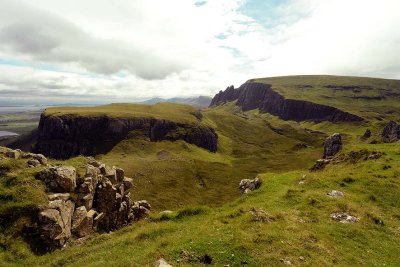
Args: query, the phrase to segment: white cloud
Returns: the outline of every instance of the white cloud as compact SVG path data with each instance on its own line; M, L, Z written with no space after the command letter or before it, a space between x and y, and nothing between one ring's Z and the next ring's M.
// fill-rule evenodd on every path
M29 90L32 96L72 97L93 101L102 99L119 101L156 96L166 97L200 95L211 95L231 84L239 85L246 80L254 77L302 74L330 74L376 76L392 78L400 78L400 22L397 12L400 8L400 2L393 0L294 0L278 8L278 21L269 28L261 24L262 19L245 16L241 9L246 0L210 0L204 5L195 6L196 0L115 0L111 2L106 0L35 0L1 0L0 19L0 58L20 66L0 65L0 98L23 95Z

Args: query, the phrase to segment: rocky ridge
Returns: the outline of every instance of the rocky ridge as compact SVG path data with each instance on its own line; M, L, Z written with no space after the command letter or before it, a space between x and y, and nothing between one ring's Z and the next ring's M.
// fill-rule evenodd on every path
M189 124L179 123L162 119L148 118L119 118L103 116L94 117L76 116L66 116L48 115L42 114L38 129L38 139L35 148L35 152L58 159L65 159L79 155L91 156L111 150L114 145L126 138L146 138L152 141L159 141L166 140L173 141L182 140L213 152L217 151L218 136L213 129L199 124Z
M43 181L46 185L49 191L47 204L39 207L35 222L28 226L30 238L40 245L37 250L44 251L50 251L64 246L72 239L85 237L95 232L108 232L122 227L147 216L152 208L146 200L133 202L131 198L131 194L127 191L133 186L133 180L125 176L124 171L120 168L108 166L100 162L91 159L85 167L85 173L83 177L78 175L74 167L61 165L53 166L49 165L37 173L36 178ZM27 155L35 155L31 153Z
M330 106L318 104L312 102L292 99L287 99L275 91L273 89L271 85L249 81L236 89L232 86L228 87L225 91L220 91L212 100L210 107L217 106L229 102L236 101L236 105L240 107L243 111L247 111L255 109L259 109L261 113L269 113L285 120L303 121L307 120L316 121L329 121L333 122L346 121L363 121L363 118Z

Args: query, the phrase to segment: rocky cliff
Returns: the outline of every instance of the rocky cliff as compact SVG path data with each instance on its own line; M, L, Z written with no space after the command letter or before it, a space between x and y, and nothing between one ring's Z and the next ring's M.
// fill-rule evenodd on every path
M283 96L273 90L272 86L267 84L253 82L249 81L244 84L237 89L232 86L228 87L225 91L220 91L213 99L210 106L216 106L228 102L236 101L236 105L240 106L243 111L258 109L263 113L269 113L280 117L285 120L306 121L304 120L319 121L330 121L334 122L343 121L362 121L363 118L330 106L318 104L307 101L291 99L287 99Z
M162 119L148 118L120 118L104 116L93 116L47 115L44 113L41 117L38 129L38 139L35 148L36 152L58 159L64 159L79 155L84 155L89 156L107 152L117 143L126 138L147 138L153 141L169 140L171 141L182 140L206 149L212 152L216 152L217 148L217 135L213 129L197 124L189 124L179 123Z

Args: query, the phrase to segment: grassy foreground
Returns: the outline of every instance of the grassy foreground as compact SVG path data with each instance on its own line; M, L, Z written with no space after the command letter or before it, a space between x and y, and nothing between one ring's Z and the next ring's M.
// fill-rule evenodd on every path
M162 257L175 266L202 266L198 258L205 254L212 256L214 265L247 266L280 266L289 260L293 265L316 266L399 266L400 258L398 245L400 241L400 199L398 195L400 184L400 148L394 144L356 144L350 145L342 154L362 149L385 152L384 156L378 160L353 162L345 161L329 166L321 172L311 173L305 170L282 173L266 173L258 175L264 182L260 189L221 207L212 209L206 207L198 206L178 210L172 214L163 216L155 214L149 219L109 234L100 234L83 241L77 241L74 246L42 256L34 256L22 240L14 242L8 250L0 252L0 261L2 266L153 266L156 260ZM360 218L359 223L343 224L330 219L330 214L339 211L346 211ZM344 191L344 198L330 198L326 194L333 189ZM188 251L193 257L185 262L180 256L181 250Z

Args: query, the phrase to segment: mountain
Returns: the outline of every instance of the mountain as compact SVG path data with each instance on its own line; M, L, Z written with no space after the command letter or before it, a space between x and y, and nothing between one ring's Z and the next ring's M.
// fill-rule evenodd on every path
M280 266L284 265L327 266L344 266L399 265L400 191L399 114L400 81L368 78L328 76L292 76L249 80L237 89L230 87L213 98L210 108L199 110L189 105L162 103L153 105L133 104L116 104L94 107L55 107L44 110L34 141L35 150L49 157L44 165L42 156L0 148L0 262L6 266L97 266L106 264L112 266L154 266L160 258L175 266L202 266L209 263L216 266ZM43 235L52 238L63 249L38 255L38 247L42 246ZM63 188L71 185L65 177L76 169L76 188L64 196ZM67 229L81 226L88 231L57 235L60 224ZM135 221L139 210L147 215L147 209L141 204L151 203L151 213L145 220ZM56 228L52 223L57 214L63 215ZM85 212L87 201L91 202L91 208ZM108 227L97 228L98 222ZM40 164L32 159L41 159Z
M400 115L400 106L394 104L400 101L400 80L337 76L311 76L294 76L253 79L248 81L237 89L231 86L217 94L211 102L211 107L228 102L236 101L236 105L244 111L255 109L278 116L283 119L301 121L305 120L324 121L360 121L364 119L397 119Z
M143 102L140 103L145 104L154 104L167 102L168 103L174 103L187 104L192 106L196 108L204 108L209 106L211 102L212 98L207 96L198 96L200 97L184 98L177 98L179 97L167 99L159 98L153 98Z

